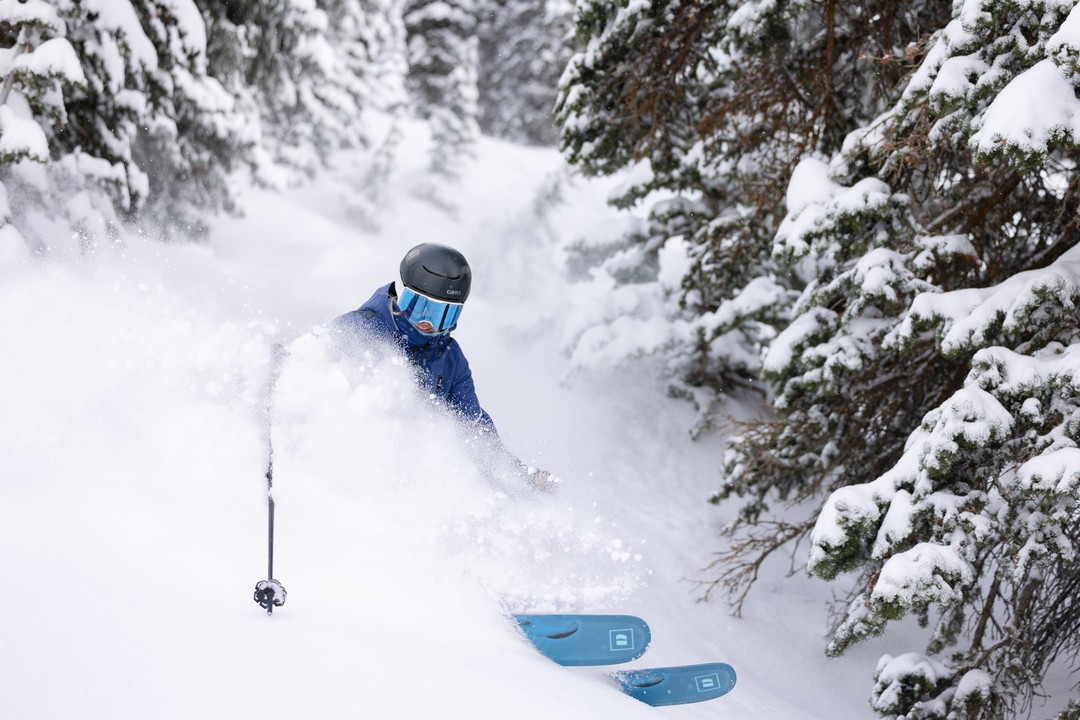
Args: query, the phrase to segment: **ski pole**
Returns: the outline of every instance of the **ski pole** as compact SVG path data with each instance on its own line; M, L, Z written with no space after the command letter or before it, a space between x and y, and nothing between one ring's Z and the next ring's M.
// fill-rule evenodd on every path
M284 348L279 344L274 344L273 349L271 377L268 389L267 414L267 433L268 461L265 476L267 484L268 518L268 554L267 579L258 582L255 587L254 600L271 615L274 607L281 607L285 602L287 593L282 584L274 578L273 568L275 503L273 496L273 447L271 435L272 426L271 421L272 399L275 385L285 353Z

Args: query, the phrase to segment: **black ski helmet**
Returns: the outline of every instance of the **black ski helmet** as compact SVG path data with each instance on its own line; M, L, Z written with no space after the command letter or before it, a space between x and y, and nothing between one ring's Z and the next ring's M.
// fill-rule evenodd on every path
M401 261L400 268L400 278L405 287L437 300L458 303L464 303L470 293L471 279L471 270L467 261L461 253L450 247L433 243L423 243L409 250Z

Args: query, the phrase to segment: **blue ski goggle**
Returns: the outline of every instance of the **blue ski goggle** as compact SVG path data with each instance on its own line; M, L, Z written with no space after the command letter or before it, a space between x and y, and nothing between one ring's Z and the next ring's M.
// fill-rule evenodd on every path
M438 300L426 296L402 286L398 300L398 306L401 313L412 325L425 334L444 334L450 331L455 327L463 306L461 303L455 303ZM420 325L425 322L431 326L430 330L421 329Z

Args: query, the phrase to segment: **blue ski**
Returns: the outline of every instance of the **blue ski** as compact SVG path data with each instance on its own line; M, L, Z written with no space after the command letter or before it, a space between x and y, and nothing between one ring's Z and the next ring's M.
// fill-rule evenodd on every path
M622 615L553 614L515 614L514 618L529 641L543 654L558 664L566 666L586 666L618 664L636 659L645 652L651 636L648 625L639 617Z
M641 669L617 672L611 675L623 692L652 706L661 706L702 702L723 696L734 688L736 681L736 672L730 665L722 663Z

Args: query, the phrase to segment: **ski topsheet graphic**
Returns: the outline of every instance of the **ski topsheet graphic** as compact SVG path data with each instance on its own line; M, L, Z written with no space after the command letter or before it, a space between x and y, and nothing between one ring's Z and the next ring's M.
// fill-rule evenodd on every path
M620 688L627 694L650 705L659 706L702 702L720 697L731 691L737 682L734 668L724 663L709 663L705 664L622 671L612 674Z
M638 617L625 615L533 614L516 614L514 618L525 636L543 655L564 666L593 666L626 663L643 655L651 639L651 632L645 621ZM721 697L733 689L736 682L736 671L726 663L707 664L637 669L617 672L609 675L622 692L652 706L674 705L701 702Z
M645 652L651 637L649 627L641 618L625 615L586 615L564 614L538 615L521 614L513 616L525 635L540 652L558 664L569 666L589 666L619 664L638 658Z

